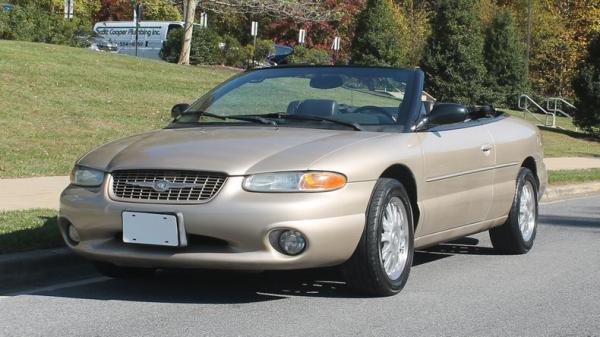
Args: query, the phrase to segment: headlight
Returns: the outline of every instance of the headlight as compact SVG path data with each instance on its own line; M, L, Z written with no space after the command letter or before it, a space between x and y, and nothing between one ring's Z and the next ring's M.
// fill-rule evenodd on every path
M246 177L243 183L243 188L248 191L257 192L316 192L336 190L346 185L346 177L340 173L328 172L310 171L308 172L288 172L266 173L253 175Z
M75 185L92 187L99 186L103 183L104 179L104 172L97 170L79 166L75 166L71 173L71 183Z

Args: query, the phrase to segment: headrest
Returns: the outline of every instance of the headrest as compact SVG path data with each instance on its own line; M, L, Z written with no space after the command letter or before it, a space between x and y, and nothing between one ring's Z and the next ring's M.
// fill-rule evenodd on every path
M299 115L311 115L323 117L331 117L335 114L336 110L336 101L332 100L316 99L308 99L303 101L298 105L294 114Z

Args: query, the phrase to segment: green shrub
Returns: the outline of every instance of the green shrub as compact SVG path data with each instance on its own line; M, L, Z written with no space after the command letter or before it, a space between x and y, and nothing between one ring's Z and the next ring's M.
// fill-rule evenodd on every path
M219 47L220 38L217 33L210 29L202 29L196 28L194 30L190 50L190 64L217 64L221 63L222 56ZM175 29L170 32L161 50L160 54L161 58L169 62L177 62L181 51L181 46L183 38L183 29Z
M322 49L312 48L307 48L303 46L297 46L294 50L293 54L288 57L288 62L291 64L300 64L321 65L325 65L330 64L330 59L328 51Z
M77 46L79 41L74 37L78 34L91 33L91 27L88 23L80 19L65 20L61 14L52 14L43 8L33 4L16 6L15 9L7 13L3 11L0 16L0 38L4 39L57 44Z
M517 103L518 96L523 93L526 85L526 74L524 54L524 50L519 38L513 16L510 11L505 9L499 12L493 19L491 26L487 29L486 34L484 51L487 74L485 84L485 102L511 107L514 107Z
M256 48L254 51L254 57L256 61L261 62L266 58L271 55L275 52L275 46L273 41L272 40L264 39L258 39L256 43Z
M590 41L586 58L579 64L577 72L572 82L572 85L576 95L576 108L574 122L583 129L597 136L600 136L600 32Z
M177 62L181 51L183 36L183 29L173 29L168 32L167 39L163 44L163 46L160 52L160 57L165 61L174 63Z
M423 61L421 65L427 76L426 82L427 86L426 90L440 101L451 101L459 103L470 104L479 103L483 92L482 87L485 74L484 58L483 53L484 42L481 32L481 26L476 9L476 0L440 0L436 3L435 16L432 20L432 34L428 40Z
M358 18L356 29L356 33L352 42L352 49L351 62L355 64L360 64L372 66L404 66L407 62L407 50L406 37L407 27L406 20L396 5L390 0L369 0L366 9L362 11Z
M222 40L225 46L222 52L223 54L223 61L222 61L225 65L240 68L245 68L248 63L249 55L237 39L230 35L225 35Z

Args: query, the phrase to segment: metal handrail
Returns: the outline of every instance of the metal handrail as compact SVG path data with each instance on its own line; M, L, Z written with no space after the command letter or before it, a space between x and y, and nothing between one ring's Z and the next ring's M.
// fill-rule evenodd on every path
M526 113L530 113L531 116L535 118L538 122L543 122L529 110L529 102L534 103L532 104L536 107L546 115L552 114L547 111L531 98L527 95L523 94L519 96L518 103L518 108L524 111L524 118L526 118Z
M577 108L572 104L564 99L560 97L551 97L546 99L546 107L548 111L552 111L555 113L557 112L568 118L572 118L572 116L562 110L558 108L558 103L561 103L573 109ZM552 102L553 104L553 108L549 107Z
M557 107L559 102L571 108L576 109L574 105L564 99L560 97L551 97L545 100L546 104L546 109L545 109L531 98L527 95L523 94L519 96L518 103L518 108L524 111L524 119L526 117L527 112L539 122L543 122L529 109L530 103L543 113L546 117L543 126L550 126L557 129L556 120L556 114L558 113L572 119L573 117ZM549 116L552 116L552 120L550 124L549 120ZM550 103L554 104L552 109ZM579 130L575 127L575 131Z

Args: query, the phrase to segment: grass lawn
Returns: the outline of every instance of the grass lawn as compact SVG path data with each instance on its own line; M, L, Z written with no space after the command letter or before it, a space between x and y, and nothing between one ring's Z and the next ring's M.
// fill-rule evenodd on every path
M564 129L554 129L547 127L541 127L544 146L544 153L545 157L600 157L600 139L594 139L583 133L575 131L576 128L568 117L557 117L557 126ZM529 114L524 115L522 111L500 109L515 117L523 118L535 124L540 123ZM540 114L535 115L544 122L544 116Z
M224 69L180 66L164 62L137 58L123 55L94 52L87 50L54 45L0 40L0 149L0 177L18 177L56 175L67 175L76 159L93 148L116 138L162 127L169 121L170 109L176 103L191 102L208 90L233 75L235 71Z
M568 170L548 171L548 180L550 185L556 185L576 183L580 183L594 181L600 181L600 168L594 168L596 169L574 170Z
M34 209L36 210L14 211L0 212L0 254L14 252L37 249L58 247L64 245L56 221L57 211L46 209Z

